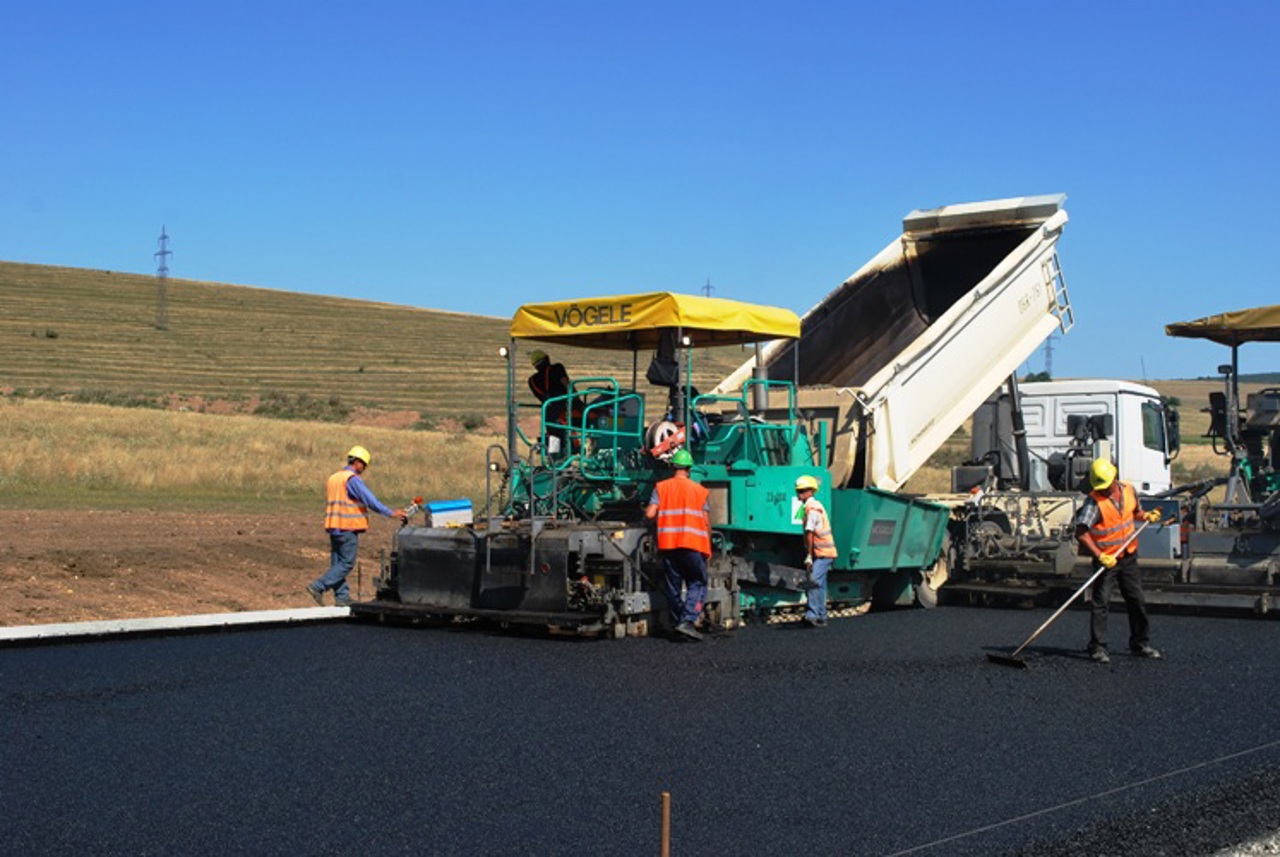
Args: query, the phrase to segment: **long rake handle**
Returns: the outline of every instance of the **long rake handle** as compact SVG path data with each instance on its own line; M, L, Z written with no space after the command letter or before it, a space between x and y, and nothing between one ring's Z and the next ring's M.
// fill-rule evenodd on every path
M1105 571L1106 567L1100 564L1088 580L1076 590L1068 600L1062 605L1014 651L1010 657L1015 658L1051 624ZM1115 554L1119 554L1147 527L1149 522L1145 521L1116 549Z

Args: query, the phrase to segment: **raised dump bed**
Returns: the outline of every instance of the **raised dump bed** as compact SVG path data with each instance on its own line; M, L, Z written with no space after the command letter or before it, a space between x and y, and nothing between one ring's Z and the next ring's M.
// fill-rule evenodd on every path
M831 471L836 485L896 490L1051 333L1071 327L1071 309L1054 248L1067 219L1063 194L1001 200L914 211L904 219L902 234L804 315L799 341L771 343L760 351L760 366L769 379L799 375L799 408L815 422L825 423ZM745 379L759 373L753 357L720 385L719 390L740 389Z

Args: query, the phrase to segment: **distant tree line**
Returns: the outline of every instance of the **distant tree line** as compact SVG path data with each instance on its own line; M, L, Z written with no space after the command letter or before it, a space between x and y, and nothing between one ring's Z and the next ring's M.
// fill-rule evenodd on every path
M1280 383L1280 372L1270 372L1266 373L1240 374L1239 381L1243 383ZM1201 376L1193 380L1206 381L1221 381L1221 375L1215 375L1213 376Z

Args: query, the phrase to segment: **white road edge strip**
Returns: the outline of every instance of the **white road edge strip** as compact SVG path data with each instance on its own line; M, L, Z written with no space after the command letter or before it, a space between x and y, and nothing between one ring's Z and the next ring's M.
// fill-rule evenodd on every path
M85 637L98 637L116 634L141 634L266 624L283 624L345 618L350 615L350 608L333 606L309 608L197 615L66 623L0 628L0 643Z

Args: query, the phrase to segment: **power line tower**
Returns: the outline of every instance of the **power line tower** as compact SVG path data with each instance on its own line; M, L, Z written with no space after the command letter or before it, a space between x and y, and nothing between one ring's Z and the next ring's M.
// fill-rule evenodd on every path
M714 286L710 282L709 277L708 277L704 286L702 289L703 294L707 297L711 297L714 290Z
M169 326L167 308L167 301L168 257L172 255L172 251L168 250L168 237L164 226L162 224L162 233L159 239L160 250L153 255L159 259L157 274L157 306L155 324L155 328L159 330L167 330Z
M1049 336L1045 341L1044 347L1045 365L1045 374L1051 381L1053 378L1052 362L1053 354L1054 344L1058 337L1056 333Z

